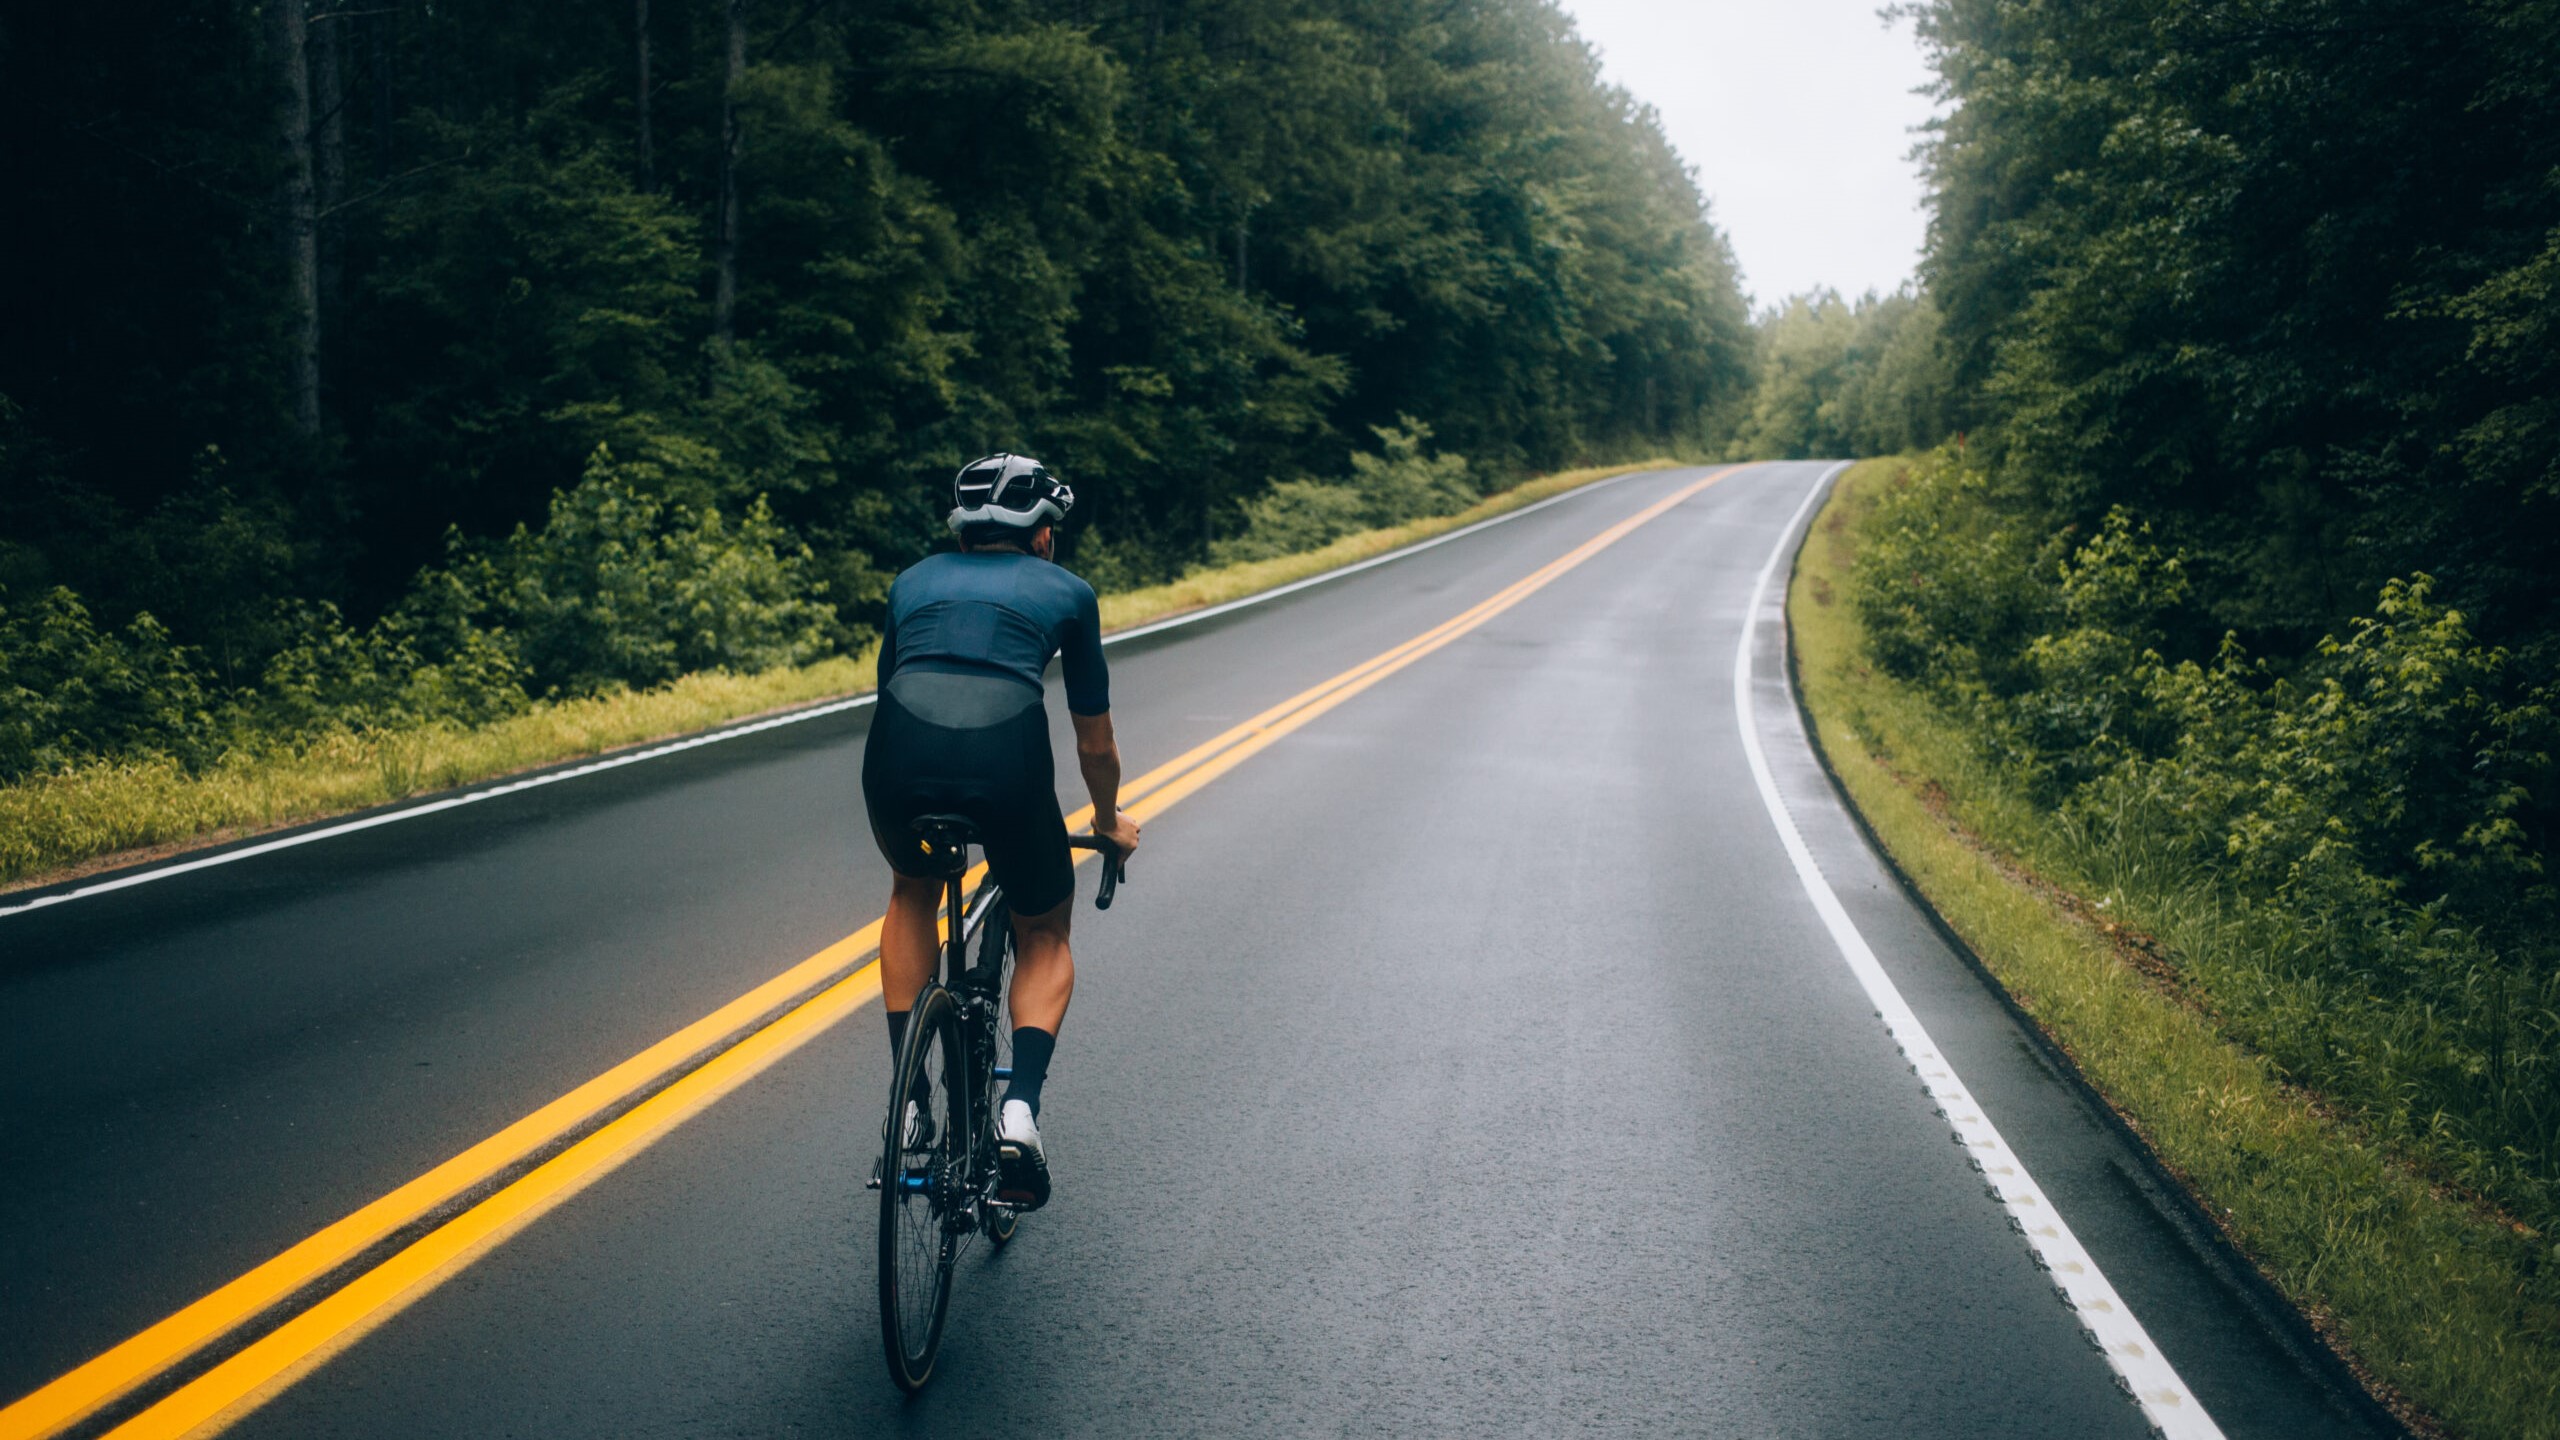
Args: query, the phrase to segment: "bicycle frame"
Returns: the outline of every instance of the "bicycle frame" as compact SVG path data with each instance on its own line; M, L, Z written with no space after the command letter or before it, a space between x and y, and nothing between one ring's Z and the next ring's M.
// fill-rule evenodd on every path
M982 886L973 907L965 890L967 854L976 834L965 816L918 816L914 832L943 881L942 965L919 989L882 1135L884 1151L870 1187L885 1190L880 1234L882 1323L893 1380L911 1392L927 1381L939 1343L952 1268L974 1234L984 1234L1000 1246L1012 1239L1020 1208L997 1199L998 1168L994 1110L996 1081L1010 1079L1010 1068L1001 1065L1005 959L1015 938L1002 891L994 883ZM918 1239L934 1231L930 1310L920 1350L912 1346L901 1298L918 1294L899 1280L899 1235ZM941 1089L948 1129L924 1131L914 1150L924 1163L910 1164L909 1101ZM1105 864L1096 906L1107 909L1122 873L1119 855L1097 836L1071 837L1070 844L1105 851ZM930 1031L944 1036L937 1075L928 1075L923 1049ZM968 944L981 931L979 965L969 965ZM923 1199L931 1220L914 1224L916 1199Z
M990 1101L993 1082L1011 1079L1011 1068L998 1064L1003 954L1012 947L1012 935L989 930L982 941L978 968L968 964L968 944L979 929L990 925L1010 927L1002 890L991 882L981 886L975 907L969 905L965 888L969 829L955 817L927 817L918 821L919 830L934 826L927 843L944 862L944 938L938 982L955 999L962 1015L960 1073L968 1082L953 1089L954 1102L973 1129L985 1132L980 1138L991 1142L993 1117ZM963 1232L980 1228L979 1208L1010 1209L992 1198L993 1149L990 1143L972 1146L981 1159L969 1184L982 1198L951 1218ZM1095 850L1103 856L1103 871L1094 900L1098 909L1109 909L1124 873L1120 855L1098 836L1070 836L1070 847Z

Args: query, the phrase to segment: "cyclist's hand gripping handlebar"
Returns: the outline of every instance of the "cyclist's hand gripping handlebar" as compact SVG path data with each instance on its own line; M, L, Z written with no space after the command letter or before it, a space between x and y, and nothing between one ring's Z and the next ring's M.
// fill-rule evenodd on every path
M1102 855L1102 873L1095 899L1097 909L1108 910L1115 899L1117 885L1125 878L1124 854L1110 842L1097 835L1070 836L1070 847L1096 850Z

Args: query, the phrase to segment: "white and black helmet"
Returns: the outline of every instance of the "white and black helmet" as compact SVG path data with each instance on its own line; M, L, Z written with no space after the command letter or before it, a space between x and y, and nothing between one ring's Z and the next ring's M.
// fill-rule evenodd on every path
M954 507L947 522L955 532L988 525L1026 531L1062 522L1076 503L1072 489L1054 476L1036 458L1000 452L969 463L954 478Z

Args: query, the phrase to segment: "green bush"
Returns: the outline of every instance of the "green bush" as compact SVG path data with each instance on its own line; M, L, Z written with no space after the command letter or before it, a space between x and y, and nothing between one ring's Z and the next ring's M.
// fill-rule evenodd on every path
M482 725L526 709L532 695L571 696L659 685L701 670L750 674L818 659L846 640L809 551L792 540L760 499L734 520L716 507L670 504L637 483L656 478L643 466L620 466L600 447L579 486L555 494L546 524L479 548L455 539L444 566L422 571L393 610L360 629L329 604L280 603L262 627L282 638L253 683L224 688L146 612L118 631L101 630L73 592L55 587L27 605L0 605L0 778L10 779L99 759L169 759L198 768L228 751L302 747L326 735Z
M810 551L792 541L760 498L734 522L716 508L671 505L633 483L600 447L578 487L555 494L546 523L538 532L521 526L500 546L455 558L454 583L479 606L479 615L510 633L532 683L546 693L587 694L621 685L648 686L710 668L751 673L817 658L831 650L836 616L822 599Z
M2150 531L2119 508L2106 515L2100 533L2054 571L2050 593L2056 598L2056 627L2038 635L2026 645L2022 687L2010 702L2022 747L2042 761L2045 773L2065 785L2086 782L2128 757L2159 752L2174 737L2152 687L2163 663L2164 618L2178 613L2188 596L2188 578L2181 562L2152 543Z
M209 731L207 688L194 654L179 646L149 613L138 614L119 631L100 630L79 598L66 587L52 587L27 604L14 603L0 592L0 779L14 779L90 757L156 749L203 759Z
M1305 480L1275 482L1264 494L1244 505L1246 523L1241 533L1212 543L1209 565L1213 568L1268 559L1318 549L1344 535L1366 528L1367 507L1360 493L1349 485Z
M2456 1180L2545 1224L2560 1220L2560 900L2547 869L2548 836L2560 812L2560 693L2528 679L2420 574L2384 585L2372 609L2286 674L2253 659L2229 636L2210 660L2163 658L2189 623L2188 566L2121 507L2087 541L2025 535L1981 478L1944 453L1912 467L1872 511L1855 568L1855 597L1880 668L1921 685L2051 809L2045 848L2171 943L2188 978L2243 1037Z
M1381 528L1419 519L1456 513L1482 498L1482 491L1471 478L1467 458L1450 452L1431 457L1423 451L1433 434L1431 427L1409 416L1402 416L1397 426L1371 427L1382 448L1378 454L1356 453L1351 456L1352 487L1364 503L1363 522L1368 528Z
M1318 549L1345 534L1455 513L1483 498L1465 457L1454 453L1425 454L1432 428L1408 415L1396 426L1371 428L1381 445L1380 453L1354 453L1351 478L1346 482L1280 481L1244 506L1245 524L1240 533L1213 543L1209 557L1212 567L1263 560Z
M2051 550L1987 502L1985 478L1942 455L1904 470L1882 496L1852 576L1877 661L1896 678L1914 681L1961 712L1982 711L1993 697L2015 693L2024 684L2027 648L2052 620L2056 599L2037 582Z
M525 708L523 665L507 634L473 625L467 617L468 600L449 572L428 572L403 608L362 632L349 627L333 606L305 606L295 615L298 638L270 660L259 688L238 701L249 731L270 740L291 742L339 728L359 732L440 723L483 724Z

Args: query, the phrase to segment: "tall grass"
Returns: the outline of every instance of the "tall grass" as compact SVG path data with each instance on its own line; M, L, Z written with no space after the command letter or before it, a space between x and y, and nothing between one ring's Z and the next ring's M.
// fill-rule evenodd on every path
M171 850L292 825L863 691L873 684L872 653L745 675L707 670L661 686L550 703L484 726L433 725L332 731L301 745L230 754L193 771L171 758L89 762L0 787L0 887L42 884ZM1561 472L1498 493L1460 513L1349 535L1315 551L1196 572L1173 583L1103 597L1105 629L1118 629L1250 595L1411 544L1603 478L1680 461L1661 459Z
M2480 1204L2455 1187L2421 1127L2385 1123L2292 1084L2276 1055L2305 1035L2384 1051L2428 1044L2423 1024L2274 968L2278 948L2197 863L2136 811L2068 825L2031 800L2012 773L1986 760L1969 727L1873 664L1848 583L1861 517L1896 462L1869 462L1851 471L1815 525L1791 585L1790 614L1804 695L1826 757L1889 851L2004 986L2134 1126L2272 1281L2327 1330L2380 1389L2465 1436L2560 1437L2560 1251L2551 1235Z
M131 852L196 842L211 843L698 729L869 687L870 655L744 676L715 671L692 674L661 687L537 705L528 712L476 728L445 725L330 732L305 745L256 753L235 752L195 772L168 758L94 762L0 787L0 877L46 879L135 858Z

